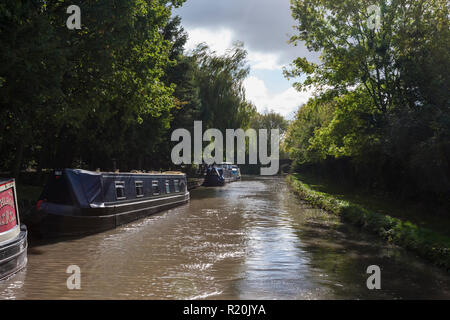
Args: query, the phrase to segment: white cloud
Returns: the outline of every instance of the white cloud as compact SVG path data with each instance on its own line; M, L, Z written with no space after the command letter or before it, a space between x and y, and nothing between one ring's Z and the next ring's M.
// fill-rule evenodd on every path
M249 51L248 56L249 63L252 68L252 69L269 70L281 70L283 66L278 63L279 59L279 56L275 54L271 53L264 53Z
M217 54L222 55L226 52L226 50L231 48L234 42L238 40L231 29L222 28L216 29L195 28L188 31L189 37L186 46L187 51L195 49L198 44L205 43L209 46L211 50L216 52ZM272 53L255 52L246 48L248 55L247 60L252 69L267 70L280 70L283 66L279 64L279 55Z
M233 32L229 29L222 28L217 30L202 28L195 28L188 31L187 29L189 37L185 47L189 50L195 49L197 45L201 43L205 43L209 46L212 51L216 51L217 54L222 55L226 52L226 50L232 47L233 41Z
M184 3L182 7L176 9L173 13L181 16L183 27L189 30L201 28L211 30L216 39L221 37L216 31L222 28L231 29L235 40L239 40L244 42L249 51L263 53L272 53L276 55L280 64L286 65L290 63L297 57L306 57L317 63L318 53L310 52L301 41L297 46L287 43L291 36L298 32L292 27L298 25L298 21L293 19L290 8L290 0L192 0Z
M299 106L307 102L312 95L312 91L304 92L297 92L294 88L290 87L283 91L276 93L270 92L263 79L250 75L244 82L244 86L246 90L246 96L248 100L253 102L259 112L263 112L271 110L275 111L288 118L292 116ZM206 43L212 50L221 55L231 48L233 44L237 39L233 31L227 28L212 29L200 28L194 28L192 29L187 29L189 36L186 46L186 50L191 50L201 43ZM281 75L282 66L279 62L280 60L280 55L274 52L264 53L246 48L248 52L248 62L252 70L280 70L280 78L278 81L283 83L288 81Z
M293 112L295 112L299 106L307 102L309 98L313 95L312 91L300 92L291 87L279 93L271 94L267 88L264 81L254 76L250 76L244 81L244 85L246 92L246 98L254 103L257 108L258 112L263 112L272 110L286 117L292 116Z

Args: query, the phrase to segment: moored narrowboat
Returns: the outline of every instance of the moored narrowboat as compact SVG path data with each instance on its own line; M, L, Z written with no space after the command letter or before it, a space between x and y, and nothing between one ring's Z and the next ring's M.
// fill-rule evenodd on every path
M225 183L225 179L223 175L223 169L215 166L211 166L207 168L204 181L202 186L223 186Z
M189 199L189 193L187 189L186 175L179 172L155 173L128 173L94 172L77 169L65 169L60 171L55 171L49 180L28 223L30 232L42 237L76 236L89 234L104 231L141 218L157 212L187 203Z
M0 280L9 276L22 269L27 264L27 231L25 226L20 224L19 210L18 209L16 188L14 179L0 179Z
M208 167L206 172L205 179L203 185L206 186L222 186L226 183L235 181L240 180L241 176L240 171L237 165L233 165L233 164L229 162L225 162L220 164L216 164Z

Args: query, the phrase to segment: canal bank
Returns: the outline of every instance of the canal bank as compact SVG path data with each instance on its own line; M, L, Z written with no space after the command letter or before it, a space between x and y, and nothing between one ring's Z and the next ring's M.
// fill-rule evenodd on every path
M311 185L304 183L298 174L292 174L287 177L287 181L291 189L302 199L314 206L341 217L346 221L369 232L377 235L389 243L395 244L403 247L430 261L436 265L450 271L450 238L442 235L427 228L420 227L408 221L404 221L386 214L372 211L360 205L345 200L339 199L330 194L314 190Z

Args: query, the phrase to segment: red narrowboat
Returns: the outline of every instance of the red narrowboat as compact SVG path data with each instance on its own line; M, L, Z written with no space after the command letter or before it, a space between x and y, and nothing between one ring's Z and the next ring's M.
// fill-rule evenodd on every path
M14 179L0 179L0 280L9 276L23 268L27 262L27 231L25 226L20 224L19 214L17 202L17 196Z

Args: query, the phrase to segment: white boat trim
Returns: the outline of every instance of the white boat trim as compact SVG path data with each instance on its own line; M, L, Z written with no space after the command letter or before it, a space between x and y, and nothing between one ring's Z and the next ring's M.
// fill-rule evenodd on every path
M159 197L154 199L142 200L124 203L121 204L109 205L105 203L104 206L95 204L91 204L91 208L110 208L123 207L132 205L136 205L138 203L148 203L158 201L165 199L172 199L189 196L189 191L184 194L177 195L166 197Z

